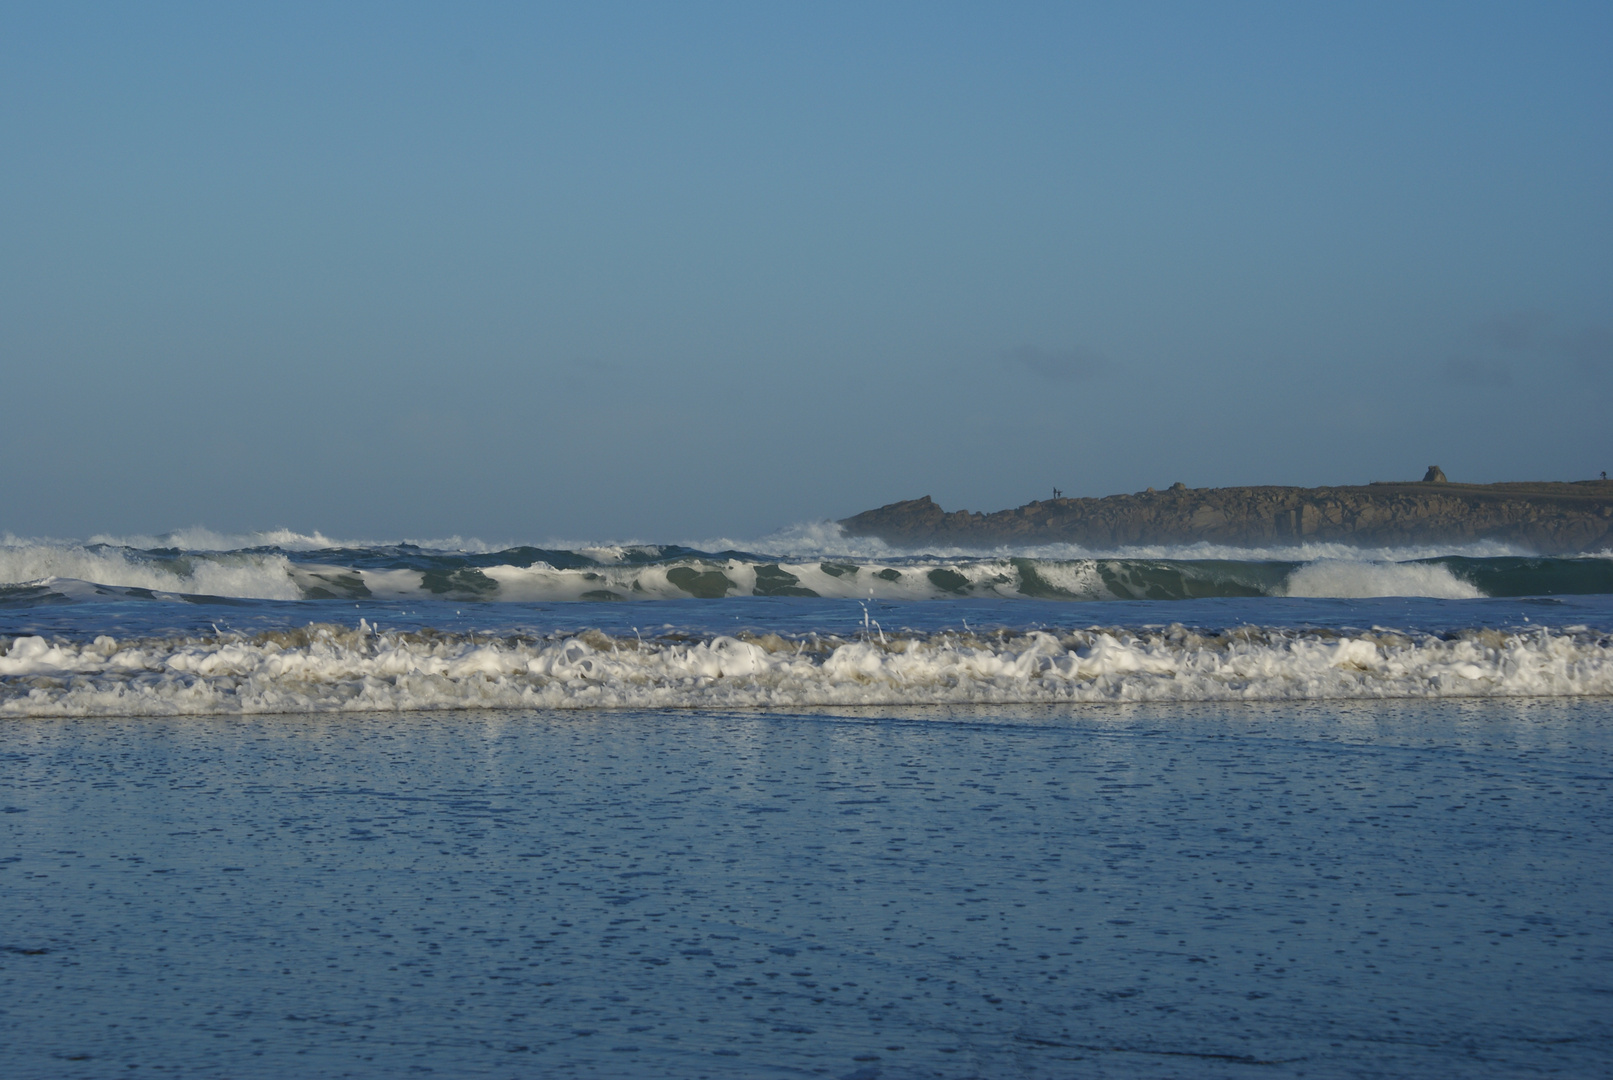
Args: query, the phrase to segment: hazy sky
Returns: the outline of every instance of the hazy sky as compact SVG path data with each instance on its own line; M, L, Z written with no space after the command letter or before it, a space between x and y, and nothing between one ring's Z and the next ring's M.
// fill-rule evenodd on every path
M0 534L73 536L205 525L224 531L282 527L375 538L456 534L502 539L742 536L929 493L950 508L998 509L1052 493L1098 495L1171 484L1319 484L1415 477L1436 462L1455 480L1585 479L1613 462L1613 4L810 5L6 4L0 19Z

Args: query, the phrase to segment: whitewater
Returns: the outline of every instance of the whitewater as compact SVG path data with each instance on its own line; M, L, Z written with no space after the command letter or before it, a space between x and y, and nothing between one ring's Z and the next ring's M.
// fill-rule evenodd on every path
M164 536L0 541L0 716L176 715L502 709L776 708L855 706L1595 696L1613 693L1613 557L1543 557L1501 547L1362 551L1331 545L1262 551L1203 547L1092 552L1073 548L913 551L846 537L822 523L747 542L485 544L466 540L355 542L284 530L235 538L199 529Z

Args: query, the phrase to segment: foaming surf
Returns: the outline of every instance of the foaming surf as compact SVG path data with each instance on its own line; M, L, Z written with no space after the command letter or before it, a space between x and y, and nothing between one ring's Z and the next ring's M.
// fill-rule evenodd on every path
M613 636L597 631L547 638L382 631L362 621L354 628L328 624L263 634L121 640L105 635L78 645L31 635L12 639L0 657L0 716L231 714L461 709L742 708L879 705L1316 700L1371 698L1479 698L1613 694L1613 638L1581 627L1524 631L1474 630L1445 635L1412 635L1385 629L1347 633L1244 627L1209 633L1177 625L1153 630L1098 628L1062 632L898 634L872 628L857 636L756 634L653 638Z

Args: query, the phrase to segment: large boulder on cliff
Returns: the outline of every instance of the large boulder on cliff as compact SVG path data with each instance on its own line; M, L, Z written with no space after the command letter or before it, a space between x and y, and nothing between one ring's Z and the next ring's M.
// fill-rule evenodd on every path
M1436 482L1443 483L1448 482L1446 476L1438 465L1430 465L1423 478L1423 482Z

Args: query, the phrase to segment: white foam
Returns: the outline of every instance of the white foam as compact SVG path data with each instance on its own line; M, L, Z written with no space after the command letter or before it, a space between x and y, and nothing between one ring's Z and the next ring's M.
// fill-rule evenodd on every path
M1288 577L1283 589L1285 595L1299 597L1363 598L1394 596L1410 596L1461 599L1479 598L1486 595L1473 585L1454 576L1445 566L1438 564L1375 562L1352 560L1322 560L1299 567Z
M694 643L610 638L597 632L547 641L378 633L362 622L357 629L323 626L254 637L115 640L103 636L88 645L20 636L0 656L0 716L229 714L443 709L720 707L727 708L976 703L1257 700L1429 697L1491 698L1613 694L1613 638L1580 630L1475 631L1447 638L1378 631L1340 636L1249 628L1205 636L1177 627L1149 632L1098 629L1008 637L940 635L821 641L718 637Z
M283 555L243 552L203 556L181 556L171 559L155 559L117 547L87 547L69 544L16 541L0 545L0 584L48 584L58 579L74 580L118 587L147 589L159 592L201 594L262 599L295 600L304 595L289 576L290 561Z

